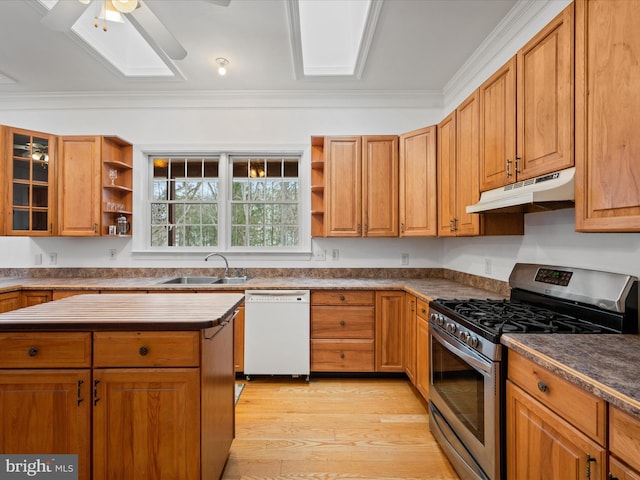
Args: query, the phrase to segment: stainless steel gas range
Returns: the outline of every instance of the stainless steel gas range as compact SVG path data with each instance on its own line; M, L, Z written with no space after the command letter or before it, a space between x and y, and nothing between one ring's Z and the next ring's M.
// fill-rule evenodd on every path
M504 480L505 465L504 424L504 393L506 366L506 356L500 344L500 336L504 333L559 334L638 333L638 279L632 276L584 269L532 264L516 264L510 276L511 295L509 300L463 299L436 299L430 303L430 400L430 428L462 480Z

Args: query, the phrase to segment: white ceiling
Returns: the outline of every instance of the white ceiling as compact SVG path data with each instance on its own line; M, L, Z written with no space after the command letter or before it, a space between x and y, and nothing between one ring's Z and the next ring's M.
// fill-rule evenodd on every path
M186 58L174 63L185 79L173 80L128 79L100 59L71 34L55 32L39 24L46 11L36 0L0 0L0 94L62 92L183 91L340 91L356 89L371 91L440 91L519 0L384 0L364 70L361 78L325 78L296 80L294 72L286 0L233 0L227 8L203 0L145 0L147 4L189 53ZM218 56L229 59L228 74L222 78L215 73L215 60ZM2 79L8 76L14 83Z

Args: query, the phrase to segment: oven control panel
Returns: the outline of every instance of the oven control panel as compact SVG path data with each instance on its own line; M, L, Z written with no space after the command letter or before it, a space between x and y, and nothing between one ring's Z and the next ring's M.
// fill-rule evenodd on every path
M500 345L486 339L440 312L430 308L429 320L432 327L441 331L456 339L456 341L477 352L493 360L499 360L500 354Z
M570 280L573 274L573 272L554 269L544 268L540 268L537 272L535 277L535 281L554 285L563 286L568 286Z

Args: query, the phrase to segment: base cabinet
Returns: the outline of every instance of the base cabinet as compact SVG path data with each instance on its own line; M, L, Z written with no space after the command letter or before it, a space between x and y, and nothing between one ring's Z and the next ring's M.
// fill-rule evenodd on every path
M417 351L416 356L417 363L416 368L416 387L426 401L429 397L429 385L430 381L429 370L429 363L430 355L428 313L428 303L419 299L417 301L417 308L416 347Z
M405 361L405 372L412 384L416 384L416 372L417 360L416 356L417 350L417 342L416 338L417 328L417 323L416 306L417 298L413 295L406 293L405 298L404 320L405 324L405 343L404 347Z
M640 480L640 419L632 416L611 405L609 411L610 416L609 421L609 447L611 455L609 459L609 479L628 480Z
M376 372L404 372L404 350L405 336L404 317L403 313L404 309L404 292L400 291L389 291L385 292L376 292Z

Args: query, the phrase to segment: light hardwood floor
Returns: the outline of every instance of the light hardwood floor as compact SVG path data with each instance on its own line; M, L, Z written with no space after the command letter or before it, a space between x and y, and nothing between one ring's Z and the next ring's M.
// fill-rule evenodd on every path
M427 411L404 379L312 379L308 384L301 380L257 378L247 384L236 407L236 435L222 480L280 479L310 479L319 480L340 479L379 480L402 479L458 480L457 476L429 432Z

